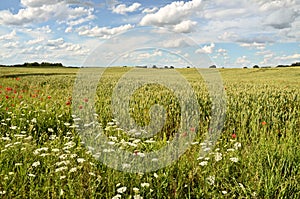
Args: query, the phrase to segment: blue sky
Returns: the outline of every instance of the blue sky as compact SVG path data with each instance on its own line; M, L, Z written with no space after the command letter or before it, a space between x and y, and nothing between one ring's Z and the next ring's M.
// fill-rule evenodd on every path
M106 62L96 61L92 64L104 64L121 56L114 64L125 65L149 65L153 64L183 66L189 63L184 63L177 58L182 57L192 60L199 60L201 56L208 58L219 67L251 67L256 64L263 66L275 66L279 64L289 64L300 61L300 0L216 0L164 1L133 0L127 1L113 0L10 0L0 2L0 64L12 64L37 61L38 62L61 62L65 65L81 66L88 62L92 55L99 57L106 56ZM163 34L159 31L135 31L150 27L159 30L163 30L169 34ZM145 46L158 48L154 49L137 50ZM116 45L112 42L118 39L122 40ZM192 43L192 49L185 48ZM166 52L173 52L172 56Z

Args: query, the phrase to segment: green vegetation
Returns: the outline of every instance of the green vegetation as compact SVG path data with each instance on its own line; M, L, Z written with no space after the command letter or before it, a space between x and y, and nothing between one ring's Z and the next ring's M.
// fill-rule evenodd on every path
M73 87L78 69L70 68L16 68L1 68L0 87L0 197L5 198L201 198L300 198L300 68L244 69L220 69L227 96L227 108L226 119L222 134L215 146L203 142L203 136L209 128L211 104L204 82L193 69L177 69L192 85L200 106L200 114L199 129L190 129L198 133L192 145L176 163L154 172L133 174L114 170L96 160L84 145L76 130L76 121L81 120L71 112ZM104 74L97 91L96 101L97 113L96 117L112 145L119 147L142 157L143 153L156 150L166 145L167 140L173 139L174 133L178 127L178 120L180 113L176 99L170 90L154 84L142 87L134 93L130 104L131 116L141 125L149 124L149 111L152 104L159 103L166 108L168 116L164 127L156 136L139 140L128 136L122 129L118 128L118 123L111 114L111 98L113 90L119 79L129 68L121 67L108 69ZM82 101L78 108L85 108L91 100L82 95ZM200 156L202 149L211 151L204 157ZM144 71L153 69L140 69Z

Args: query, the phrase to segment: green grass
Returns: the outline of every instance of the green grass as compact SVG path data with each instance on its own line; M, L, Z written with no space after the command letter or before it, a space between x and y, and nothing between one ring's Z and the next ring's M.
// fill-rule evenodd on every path
M128 173L112 169L94 158L84 145L76 130L77 118L72 111L72 101L73 87L78 69L70 68L58 68L52 69L0 68L0 180L0 197L5 198L111 198L121 196L121 198L201 198L300 198L300 68L244 69L219 69L226 92L227 108L226 119L222 133L215 146L211 147L203 138L209 128L211 108L211 102L204 83L200 76L192 69L177 69L189 81L196 94L200 109L199 130L193 144L174 164L150 173ZM96 102L97 120L101 125L104 134L113 142L114 146L135 154L142 154L165 147L168 140L172 140L179 125L180 108L172 91L162 86L153 84L139 88L132 96L130 103L130 115L141 125L148 125L151 119L149 112L152 104L158 103L166 109L168 117L161 131L148 142L150 138L136 140L117 127L119 121L115 121L111 110L111 98L114 88L122 75L130 69L126 68L111 68L105 72L97 89ZM82 100L78 105L85 109L90 103L86 96L82 96ZM201 157L201 151L206 148L212 148L205 157Z

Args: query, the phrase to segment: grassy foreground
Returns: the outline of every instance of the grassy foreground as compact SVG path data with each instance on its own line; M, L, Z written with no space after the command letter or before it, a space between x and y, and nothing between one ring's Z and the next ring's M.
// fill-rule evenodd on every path
M300 68L252 69L220 69L227 98L227 106L226 119L222 133L215 146L210 146L210 143L203 142L203 136L209 128L211 103L203 82L193 69L177 69L192 85L200 107L199 129L193 129L197 135L191 146L177 162L159 170L147 173L128 173L112 169L96 160L88 149L84 145L76 130L76 121L82 119L72 113L72 92L78 69L57 68L53 69L0 68L0 198L7 198L300 198ZM158 85L150 85L142 87L133 94L130 106L130 115L141 125L147 125L150 119L149 112L151 106L157 102L166 108L167 119L161 131L152 138L142 139L130 138L118 125L111 112L111 98L113 90L119 79L128 69L124 68L112 68L105 72L97 90L96 103L97 113L96 117L104 133L110 140L109 144L128 151L142 158L144 153L159 149L166 145L167 141L173 139L174 132L178 129L178 119L181 113L177 101L171 91ZM82 95L82 101L78 108L84 108L90 99ZM204 149L210 151L204 158L200 154Z

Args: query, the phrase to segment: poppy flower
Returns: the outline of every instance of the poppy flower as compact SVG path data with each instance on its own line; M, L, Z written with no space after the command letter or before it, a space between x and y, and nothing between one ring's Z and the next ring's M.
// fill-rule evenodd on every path
M88 102L88 99L86 98L85 97L84 102Z
M80 104L79 109L82 109L84 107L81 105Z
M262 125L266 125L267 124L264 120L262 123Z
M46 97L49 99L51 99L51 96Z
M66 105L70 105L71 103L72 102L68 101L67 100Z
M6 95L6 99L9 99L9 97L10 96Z
M189 129L193 132L195 132L195 128L193 127Z
M232 135L233 140L234 139L238 136L234 133Z

